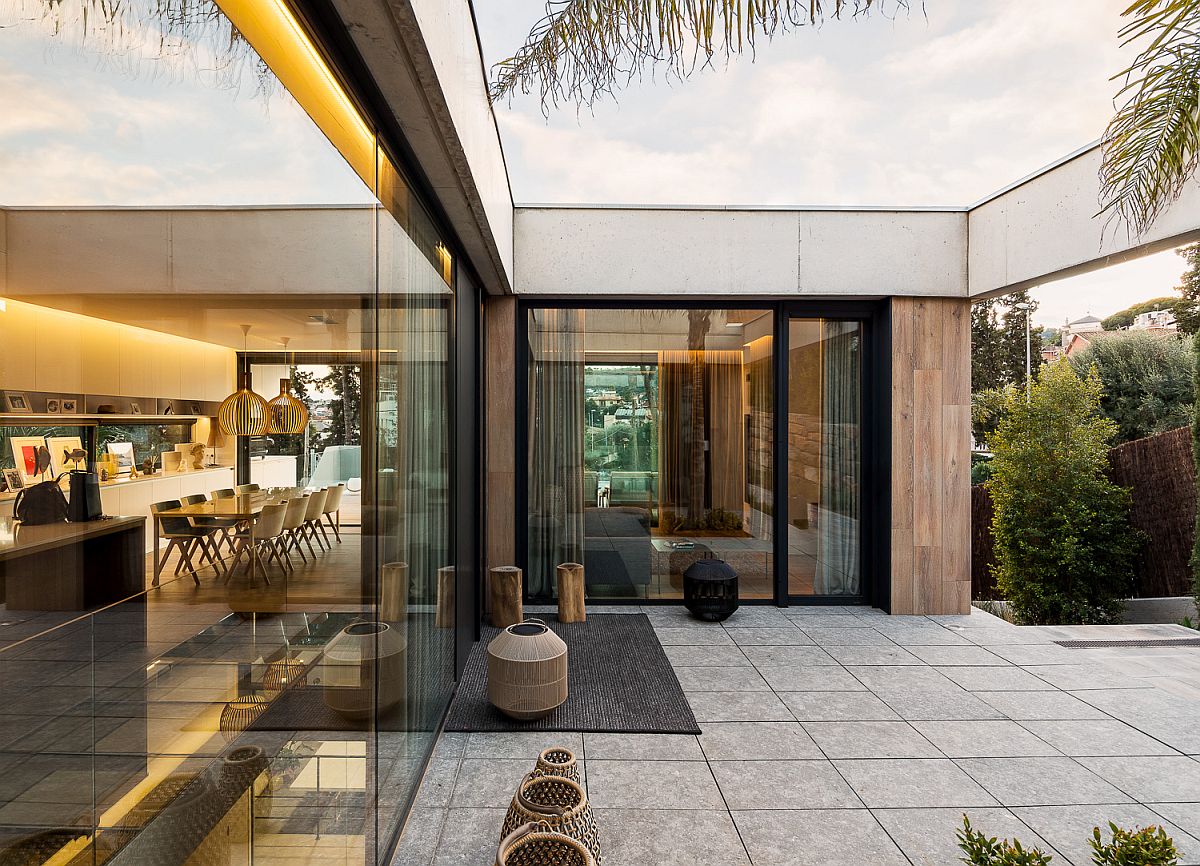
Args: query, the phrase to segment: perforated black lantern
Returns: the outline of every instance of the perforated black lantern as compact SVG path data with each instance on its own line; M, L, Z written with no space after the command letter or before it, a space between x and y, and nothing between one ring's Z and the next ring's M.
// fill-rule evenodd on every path
M683 575L685 606L695 618L712 622L720 622L732 615L738 609L738 575L729 564L720 559L710 558L696 561L686 569Z

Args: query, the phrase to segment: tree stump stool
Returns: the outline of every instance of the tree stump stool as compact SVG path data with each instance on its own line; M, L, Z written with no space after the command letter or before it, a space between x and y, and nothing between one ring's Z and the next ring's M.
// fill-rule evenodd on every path
M522 586L522 570L514 566L499 566L490 569L488 583L488 598L489 620L492 626L499 628L505 628L523 621Z
M406 620L409 594L408 575L408 565L404 562L390 562L383 565L381 569L381 588L378 609L379 619L388 622L400 623Z
M561 623L586 622L584 566L578 563L564 563L557 566L557 584L558 618Z
M435 628L454 628L456 619L455 606L455 581L456 571L455 566L446 566L438 569L437 578Z

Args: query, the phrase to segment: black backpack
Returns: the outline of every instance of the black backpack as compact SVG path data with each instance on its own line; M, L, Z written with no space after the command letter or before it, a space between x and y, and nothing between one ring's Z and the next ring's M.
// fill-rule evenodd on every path
M23 489L19 492L14 504L14 516L24 525L39 525L66 522L68 515L68 507L66 498L56 480L42 482Z

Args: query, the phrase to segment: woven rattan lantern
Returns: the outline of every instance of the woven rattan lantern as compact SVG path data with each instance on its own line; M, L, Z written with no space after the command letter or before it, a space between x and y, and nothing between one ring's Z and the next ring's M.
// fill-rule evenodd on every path
M531 619L507 627L488 644L488 699L503 713L520 721L542 718L566 701L568 694L568 656L566 643L539 620Z
M247 729L268 708L268 702L262 697L255 695L242 695L231 701L227 702L220 715L219 728L227 740L233 740L243 731Z
M268 433L277 434L298 434L303 432L308 422L309 414L305 405L297 398L291 394L291 378L279 379L280 393L268 403ZM286 353L290 338L285 337L281 339Z
M274 661L267 665L262 678L262 686L264 691L269 694L278 694L290 686L301 687L307 685L307 669L304 663L298 659L292 658L287 658Z
M268 428L268 413L267 402L259 395L252 390L251 376L248 369L238 375L238 389L223 400L218 410L218 423L222 432L232 436L257 436L266 435ZM242 324L245 344L251 326Z

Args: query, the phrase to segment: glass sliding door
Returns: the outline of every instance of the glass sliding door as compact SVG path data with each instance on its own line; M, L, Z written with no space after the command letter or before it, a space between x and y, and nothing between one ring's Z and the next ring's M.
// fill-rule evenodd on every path
M786 448L787 452L786 495L787 595L859 598L865 594L862 557L863 383L863 326L862 322L820 318L790 318L788 324Z

